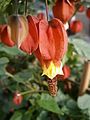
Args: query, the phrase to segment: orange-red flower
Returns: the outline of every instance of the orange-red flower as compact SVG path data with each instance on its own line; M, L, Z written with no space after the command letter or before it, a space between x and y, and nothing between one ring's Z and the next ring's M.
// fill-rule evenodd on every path
M38 47L38 43L39 41L38 41L38 30L37 30L36 21L38 22L38 19L35 17L29 15L29 16L27 16L27 20L28 20L28 27L29 27L29 32L28 35L26 38L22 43L20 47L20 49L28 53L31 54L33 51L35 51L37 48ZM35 20L37 20L35 21Z
M2 42L9 46L14 46L15 44L22 50L30 54L34 52L35 56L37 57L40 62L42 66L43 71L43 75L47 75L48 77L48 78L52 79L58 74L62 75L63 74L62 69L62 65L61 61L63 57L66 52L67 48L67 36L66 31L63 24L59 19L55 18L49 21L48 23L47 19L46 21L44 15L40 14L39 13L38 17L29 16L28 15L27 20L25 16L10 16L8 21L8 25L5 25L5 26L1 33L1 38Z
M15 44L19 47L18 48L20 47L22 42L26 37L28 33L28 23L26 17L24 16L19 15L17 16L11 15L13 16L9 16L8 20L8 24L6 25L1 33L1 38L2 42L9 46L14 46Z
M5 25L1 33L1 41L5 44L11 47L15 45L15 44L11 39L10 35L9 34L9 27L6 25Z
M84 12L85 10L85 6L83 5L81 5L78 11L79 12Z
M62 65L61 61L67 49L67 36L63 23L59 20L55 18L50 21L49 22L44 19L40 20L39 23L38 29L39 33L39 44L38 48L34 53L35 55L39 60L42 66L43 71L43 75L45 75L49 77L51 79L52 79L58 74L63 74L62 69Z
M82 21L78 20L73 20L75 21L71 21L70 24L70 29L73 33L77 33L82 31L83 29L83 25Z
M21 104L23 100L23 96L18 92L17 91L14 95L13 99L13 103L16 105L20 105Z
M35 23L34 18L35 17L29 16L27 18L24 16L19 15L17 16L9 16L8 23L9 24L5 25L3 31L1 33L1 38L2 42L9 46L11 46L11 47L15 45L15 43L18 47L19 48L25 52L29 53L30 54L37 49L38 45L38 33L36 25L36 21Z
M75 11L74 0L57 0L54 6L53 7L53 11L54 17L58 18L59 19L64 23L69 22L67 21L71 18Z

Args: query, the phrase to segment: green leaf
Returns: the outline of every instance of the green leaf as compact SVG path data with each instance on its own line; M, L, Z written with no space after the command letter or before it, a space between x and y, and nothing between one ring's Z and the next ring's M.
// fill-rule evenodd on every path
M0 64L0 76L4 76L5 74L5 70L4 66L1 66Z
M79 55L88 59L90 59L90 43L88 43L85 41L81 39L77 38L72 38L74 39L70 40L70 44L71 42L73 44L76 51Z
M0 76L4 76L6 74L6 70L5 69L6 65L9 61L9 59L5 57L1 57L3 58L0 58Z
M9 62L9 59L5 57L1 57L3 58L0 58L0 65L3 64L5 64Z
M50 95L46 94L42 94L41 97L41 99L39 100L37 100L38 105L44 109L50 111L54 113L61 114L61 111L58 105L54 99L54 97L53 99Z
M14 113L10 120L22 120L22 113L17 111L17 112Z
M28 111L26 112L25 113L23 116L22 120L31 120L32 114L32 112Z
M77 101L79 108L83 110L86 109L90 109L90 95L86 94L85 95L78 97L78 101Z
M20 50L15 46L16 47L9 47L2 44L0 44L0 51L3 52L4 52L12 56L13 54L13 56L22 54L25 55L25 53Z
M49 114L45 111L42 111L39 115L36 120L47 120L47 115Z
M90 7L90 1L89 0L88 1L84 1L81 3L87 7Z
M27 81L31 81L29 80L34 79L33 72L31 69L26 69L28 70L24 70L20 72L15 75L14 76L14 80L18 82Z
M12 0L0 0L0 12L4 12L8 5L11 1Z

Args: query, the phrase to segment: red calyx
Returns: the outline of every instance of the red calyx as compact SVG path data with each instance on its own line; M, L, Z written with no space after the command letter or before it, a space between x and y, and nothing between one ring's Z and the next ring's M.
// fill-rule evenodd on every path
M83 23L79 20L74 20L76 21L72 21L70 24L70 29L73 33L77 33L82 31L83 27Z
M78 11L79 12L84 12L85 10L85 6L83 5L81 5Z
M17 92L16 92L13 98L13 103L16 105L20 105L22 102L23 98L21 94Z

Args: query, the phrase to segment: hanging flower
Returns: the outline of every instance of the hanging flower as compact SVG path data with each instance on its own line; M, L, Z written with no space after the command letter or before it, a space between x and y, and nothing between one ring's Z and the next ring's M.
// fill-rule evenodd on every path
M82 4L79 8L78 12L84 12L85 10L85 6L83 5Z
M5 24L4 28L1 33L1 41L5 44L11 47L15 45L15 44L11 39L10 34L9 36L10 31L9 27L6 25Z
M54 17L58 18L59 19L64 23L68 22L68 21L73 15L75 11L75 9L74 0L57 0L54 6L53 7L53 11Z
M28 22L29 32L26 38L26 40L25 38L20 47L20 49L28 53L29 54L30 54L37 49L38 45L38 41L39 43L38 38L38 32L36 24L38 21L38 19L36 17L28 15L27 18ZM36 23L36 21L37 21L37 22Z
M71 21L70 24L70 29L73 33L77 33L82 31L83 29L83 25L82 21L78 20L73 20L75 21Z
M34 53L36 57L37 57L41 64L43 70L43 74L41 75L45 75L49 78L52 79L58 74L62 75L63 73L62 69L62 65L61 61L63 57L66 52L67 48L67 36L64 26L60 20L59 22L59 20L55 18L53 19L52 20L48 22L44 19L42 19L39 23L39 28L38 26L39 32L39 44L38 48Z
M13 99L13 103L18 106L19 105L21 104L23 100L23 96L18 92L17 91L14 95Z
M8 25L4 26L4 28L2 32L1 33L1 38L2 42L9 46L14 46L15 44L19 47L18 48L22 45L21 44L26 37L27 37L28 33L28 23L26 17L24 16L19 15L17 16L11 15L13 16L9 16L8 21Z

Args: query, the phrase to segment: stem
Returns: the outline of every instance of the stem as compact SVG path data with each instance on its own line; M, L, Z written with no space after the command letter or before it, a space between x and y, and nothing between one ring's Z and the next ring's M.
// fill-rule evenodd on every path
M48 4L47 0L45 0L46 12L47 20L48 22Z
M18 0L15 0L15 12L17 16L18 13Z
M27 8L28 0L25 0L25 16L27 13Z
M29 94L31 94L40 93L38 92L43 93L48 93L48 91L42 90L36 90L38 91L35 90L33 91L28 91L20 93L22 95Z

